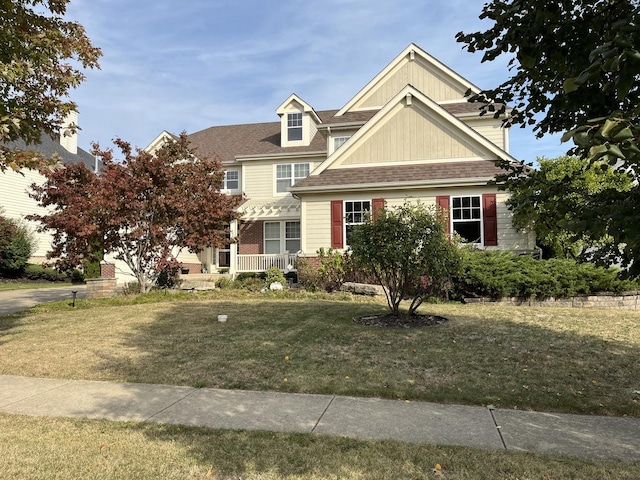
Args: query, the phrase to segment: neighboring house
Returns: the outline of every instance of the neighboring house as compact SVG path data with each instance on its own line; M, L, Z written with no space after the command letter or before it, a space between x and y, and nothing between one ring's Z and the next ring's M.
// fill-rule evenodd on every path
M242 218L231 226L231 235L237 239L222 249L209 249L182 261L195 267L200 263L207 272L226 267L233 271L262 271L274 265L286 270L294 264L296 254L314 256L319 248L347 249L351 228L365 220L366 213L385 204L398 205L409 199L439 206L449 211L448 228L479 248L530 251L536 246L533 234L518 231L512 226L510 213L505 205L507 194L488 184L500 170L495 164L496 160L517 161L508 154L508 130L501 127L502 119L479 115L479 105L466 102L465 91L479 92L478 88L412 43L339 110L317 111L294 93L275 109L280 121L241 125L216 126L188 135L198 155L221 158L226 172L223 188L228 194L243 195L246 200L239 208ZM152 148L171 136L164 131L148 148Z
M39 207L36 201L28 196L29 186L34 183L42 185L45 181L45 177L35 170L22 169L19 173L9 169L4 172L0 172L0 206L4 211L4 215L10 218L23 220L34 233L37 244L30 260L31 263L42 263L46 261L46 254L51 248L52 235L46 232L36 233L38 223L24 220L27 215L46 212L43 208ZM3 144L10 148L41 152L46 158L50 158L54 153L58 155L62 164L84 163L92 172L96 167L95 158L88 152L77 146L77 132L70 134L65 134L66 129L63 125L59 141L54 140L43 134L40 144L28 145L21 141L12 142ZM72 123L77 124L77 114L72 114L67 120L66 126Z

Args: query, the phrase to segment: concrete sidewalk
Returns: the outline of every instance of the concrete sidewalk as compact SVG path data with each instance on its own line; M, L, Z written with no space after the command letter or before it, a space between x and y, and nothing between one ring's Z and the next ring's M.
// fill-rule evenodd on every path
M73 296L73 291L77 291L77 298L84 298L86 295L86 285L70 285L70 286L46 288L30 289L12 290L0 292L0 316L24 310L41 303L46 303L54 301L67 300L71 303Z
M14 376L0 376L0 412L25 415L153 422L230 429L299 432L378 439L392 439L411 442L469 446L479 448L537 452L596 459L640 462L640 418L601 417L529 412L478 407L337 396L224 390L161 385L111 383L107 382L42 379Z

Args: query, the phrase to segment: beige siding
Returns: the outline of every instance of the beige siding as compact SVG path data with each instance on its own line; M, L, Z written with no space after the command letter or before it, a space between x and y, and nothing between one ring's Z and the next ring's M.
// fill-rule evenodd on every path
M491 121L481 121L475 120L466 122L468 125L480 134L500 148L506 150L507 146L505 140L506 133L505 129L501 127L501 121L491 119Z
M22 175L7 169L4 173L0 172L0 205L4 210L4 214L10 218L24 220L26 215L35 214L42 214L46 212L44 209L38 206L37 202L29 197L27 191L32 183L43 184L45 180L43 176L32 170L22 170ZM35 222L26 222L29 227L34 233L37 245L35 250L31 256L39 260L43 260L51 246L52 236L47 233L37 233L36 230L39 224Z
M351 108L355 110L362 109L379 108L384 105L403 88L408 84L412 85L437 102L463 99L466 88L458 83L445 77L431 65L417 57L414 61L403 62L379 82L368 94Z
M320 247L327 248L331 246L330 227L330 200L370 200L374 198L384 198L389 207L402 205L406 199L413 201L419 200L426 205L435 205L437 195L479 195L496 191L486 187L477 188L453 188L433 190L416 190L411 192L389 191L384 191L372 193L346 193L309 196L303 199L302 206L303 250L306 254L315 254ZM498 247L487 247L511 250L532 250L535 244L533 234L518 232L511 224L511 216L505 205L507 194L497 193L498 232Z
M243 164L242 174L243 182L243 190L247 197L252 198L270 198L274 196L274 177L275 173L274 166L275 162L250 161Z
M341 163L345 165L378 164L377 163L470 158L483 158L487 155L482 148L469 142L449 125L442 122L436 117L430 115L415 104L410 107L405 107L399 104L386 122L379 124L377 128L373 129L359 142L357 148L348 150L348 154Z
M496 198L497 202L498 240L498 248L502 249L517 250L533 250L535 246L535 235L531 232L521 232L515 229L512 224L512 215L505 203L508 197L507 193L498 193Z

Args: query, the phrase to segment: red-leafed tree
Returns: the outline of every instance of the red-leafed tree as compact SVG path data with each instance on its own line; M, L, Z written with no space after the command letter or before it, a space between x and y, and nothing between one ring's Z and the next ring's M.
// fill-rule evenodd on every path
M223 176L220 160L199 158L189 146L185 133L178 138L164 145L154 153L131 148L130 144L120 139L113 141L125 157L120 161L114 160L112 149L102 150L96 143L93 153L101 157L105 167L99 175L93 174L81 164L46 173L47 181L43 186L33 185L31 196L50 212L43 215L32 215L31 219L41 221L42 229L54 232L53 248L49 255L65 268L81 265L83 260L92 256L97 246L126 263L135 276L143 294L153 285L163 266L171 265L180 250L186 248L193 253L204 247L220 247L227 243L228 224L237 217L235 209L240 199L220 193Z

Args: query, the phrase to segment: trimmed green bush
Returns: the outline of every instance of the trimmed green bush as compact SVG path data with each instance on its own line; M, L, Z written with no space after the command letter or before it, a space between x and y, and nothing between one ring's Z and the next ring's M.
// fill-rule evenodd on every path
M58 272L54 269L50 268L45 268L39 265L32 264L28 264L25 268L23 276L24 277L30 280L42 280L55 282L56 281L63 281L67 279L66 275Z
M0 277L20 277L27 266L27 263L35 246L35 241L32 233L26 225L20 221L3 217L1 208L0 211Z
M534 298L564 297L597 292L611 292L616 293L638 289L638 282L621 279L617 269L600 267L587 263L577 263L572 260L560 259L536 260L527 255L518 255L505 251L489 251L465 250L461 271L453 278L455 298L476 297L487 297L497 299L505 297Z
M265 283L267 287L276 282L280 283L285 288L287 284L284 274L280 269L276 267L272 267L265 272Z

